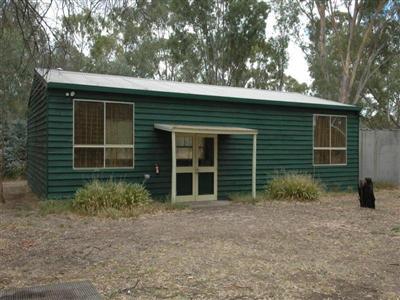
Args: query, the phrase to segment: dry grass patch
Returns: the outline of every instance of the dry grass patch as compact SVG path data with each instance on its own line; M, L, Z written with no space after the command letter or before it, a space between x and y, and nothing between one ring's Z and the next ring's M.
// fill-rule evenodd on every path
M150 201L147 205L141 206L130 207L122 209L108 208L104 208L100 209L95 212L88 213L84 211L73 208L73 200L47 200L39 202L39 211L40 215L44 216L52 214L74 214L82 216L93 216L107 218L112 218L116 219L121 218L134 218L144 214L153 214L161 212L165 212L179 210L187 209L188 205L180 204L162 203L154 201Z
M245 192L236 192L238 193L233 193L229 194L228 199L236 203L242 203L251 204L255 204L260 202L266 200L266 196L265 193L257 193L256 197L254 200L251 193Z
M399 186L393 183L384 181L378 181L374 183L373 184L375 189L378 190L394 190L398 188L399 188Z
M144 214L137 218L114 218L82 217L73 213L40 215L37 209L33 209L28 217L17 215L18 210L0 206L0 288L22 287L63 281L90 280L105 299L360 299L399 299L400 253L399 217L400 213L400 190L380 190L376 191L377 205L376 210L360 208L357 193L322 195L319 201L310 202L292 201L262 201L257 205L235 205L187 210L171 213Z

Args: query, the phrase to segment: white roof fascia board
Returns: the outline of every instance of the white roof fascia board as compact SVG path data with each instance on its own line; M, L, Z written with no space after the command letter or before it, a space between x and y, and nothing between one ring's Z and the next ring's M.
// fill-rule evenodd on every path
M155 123L154 128L165 131L169 132L184 133L188 133L211 134L225 134L230 135L228 134L243 135L255 135L259 132L254 129L235 127L231 127L209 126L181 125L167 124L163 124Z

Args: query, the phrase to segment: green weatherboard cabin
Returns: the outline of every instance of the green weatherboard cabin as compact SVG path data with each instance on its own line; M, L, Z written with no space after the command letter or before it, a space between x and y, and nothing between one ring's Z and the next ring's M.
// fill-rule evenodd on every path
M309 173L323 182L329 188L341 189L356 188L358 181L358 151L359 109L353 106L309 96L293 93L143 79L128 77L53 70L38 69L35 73L29 104L28 137L28 181L33 191L43 198L51 199L72 197L77 189L92 179L112 179L139 183L144 182L154 197L170 197L173 201L214 200L227 198L231 192L252 192L254 197L257 190L263 190L266 183L278 172L285 170L296 170Z

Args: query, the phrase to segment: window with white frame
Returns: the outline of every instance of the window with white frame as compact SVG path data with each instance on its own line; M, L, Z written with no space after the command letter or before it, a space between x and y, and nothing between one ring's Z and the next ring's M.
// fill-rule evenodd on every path
M73 147L74 159L74 168L133 168L134 164L134 106L130 103L111 102L86 100L74 100L74 143Z
M314 143L313 148L314 165L345 165L347 162L347 120L346 116L326 115L314 115L313 124Z

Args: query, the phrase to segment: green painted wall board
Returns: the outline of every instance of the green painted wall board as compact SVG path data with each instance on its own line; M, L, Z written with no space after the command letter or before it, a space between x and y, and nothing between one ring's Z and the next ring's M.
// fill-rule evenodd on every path
M46 198L47 196L47 116L47 94L46 85L43 79L37 74L35 74L32 86L28 107L28 116L27 129L28 133L27 146L27 180L31 190L41 197Z
M72 170L72 99L66 97L65 93L70 90L58 89L49 89L47 111L47 168L47 197L52 198L71 197L78 188L93 178L104 179L112 178L136 182L142 182L144 174L151 174L151 179L146 184L154 196L166 195L170 193L171 175L171 134L154 129L154 123L185 124L217 126L227 126L253 128L259 130L257 150L257 189L261 190L278 170L298 170L310 173L319 178L329 187L338 189L355 188L358 181L358 129L359 123L357 111L329 110L330 109L283 107L253 104L166 98L136 95L103 93L91 91L76 91L75 98L131 102L135 102L135 168L128 170ZM218 187L220 199L232 192L251 192L251 158L252 140L250 136L229 136L221 135L218 139ZM348 115L348 165L342 166L312 167L312 135L313 113L318 113ZM161 171L160 176L154 173L154 163L159 163Z

